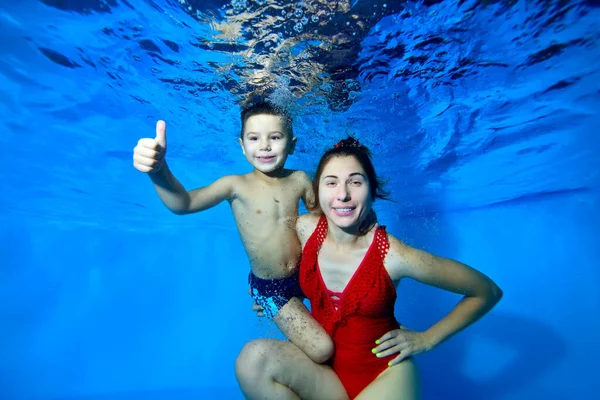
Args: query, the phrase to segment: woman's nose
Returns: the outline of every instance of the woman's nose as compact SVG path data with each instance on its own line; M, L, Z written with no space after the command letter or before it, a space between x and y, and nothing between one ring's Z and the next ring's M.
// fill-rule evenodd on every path
M340 201L349 201L350 199L350 193L347 189L346 185L340 185L339 190L338 188L337 199Z

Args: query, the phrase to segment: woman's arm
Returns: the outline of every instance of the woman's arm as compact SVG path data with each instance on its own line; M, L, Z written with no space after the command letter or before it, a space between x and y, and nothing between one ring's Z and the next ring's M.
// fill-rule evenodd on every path
M425 339L427 350L431 349L476 321L488 312L498 303L502 296L502 291L491 279L482 273L462 263L447 258L439 257L411 247L389 235L390 249L385 261L386 267L394 280L404 277L409 277L425 284L440 288L455 293L465 295L453 309L450 313L433 325L423 333Z

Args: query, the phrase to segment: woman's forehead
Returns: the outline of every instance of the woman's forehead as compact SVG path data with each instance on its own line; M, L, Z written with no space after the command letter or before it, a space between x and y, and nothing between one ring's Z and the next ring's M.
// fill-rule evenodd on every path
M323 171L323 175L341 175L348 176L352 174L358 174L365 175L364 169L360 163L355 157L351 156L337 156L331 158L324 167Z

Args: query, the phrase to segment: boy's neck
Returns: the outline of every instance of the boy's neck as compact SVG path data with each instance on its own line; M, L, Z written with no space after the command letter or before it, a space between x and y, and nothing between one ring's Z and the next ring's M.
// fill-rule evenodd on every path
M289 176L291 170L285 169L286 168L282 168L277 170L270 173L265 173L256 169L255 168L252 172L255 178L268 182L279 179Z

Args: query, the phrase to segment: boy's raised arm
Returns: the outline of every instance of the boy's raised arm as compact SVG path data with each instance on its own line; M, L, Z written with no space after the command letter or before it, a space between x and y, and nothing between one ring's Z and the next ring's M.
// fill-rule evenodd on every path
M182 215L204 210L212 207L224 200L231 200L234 195L234 182L236 177L225 177L218 180L211 185L188 192L171 172L165 160L167 147L166 138L166 125L164 121L158 121L156 127L156 135L154 139L148 138L140 139L134 150L133 160L135 169L148 174L160 198L167 208L174 213Z

